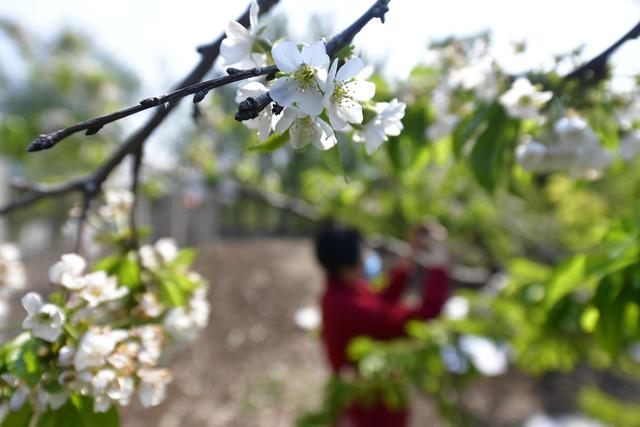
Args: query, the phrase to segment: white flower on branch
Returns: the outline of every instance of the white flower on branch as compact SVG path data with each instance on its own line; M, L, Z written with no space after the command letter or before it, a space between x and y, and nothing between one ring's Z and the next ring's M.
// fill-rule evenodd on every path
M54 264L49 270L49 279L51 283L61 285L69 289L76 290L80 289L84 286L84 282L82 280L82 274L86 266L86 261L79 255L71 253L72 254L66 254L61 257L61 260Z
M327 123L319 117L308 115L292 106L284 110L275 126L276 133L282 134L289 128L290 142L295 149L300 149L308 144L312 144L321 150L328 150L337 144L337 140L333 128Z
M190 342L196 339L200 331L207 326L210 312L210 306L206 298L206 288L201 288L195 291L186 307L177 307L170 310L165 317L163 324L168 333L177 341Z
M630 161L637 157L640 152L640 130L636 130L631 133L622 139L619 146L619 151L622 159L626 161Z
M402 119L405 113L406 104L395 99L391 100L393 101L377 103L374 108L376 115L372 120L365 124L363 130L354 132L354 141L364 143L368 154L371 155L383 142L388 140L388 136L399 136L403 128Z
M545 157L547 152L547 147L541 143L531 140L523 144L520 144L516 149L516 161L521 165L523 169L530 171L540 171L544 166Z
M103 271L98 271L85 275L82 279L84 285L80 293L81 298L86 301L89 307L95 307L104 302L111 301L119 299L128 294L129 288L120 285L119 287L115 277L110 277Z
M336 130L341 130L347 127L348 123L362 123L363 119L362 107L360 101L370 100L375 94L375 84L371 82L358 80L353 79L364 67L363 61L357 57L353 57L346 62L339 70L337 69L339 60L335 59L329 70L325 85L324 102L332 127Z
M539 117L539 111L553 96L552 91L541 91L526 78L520 77L512 84L511 88L500 97L500 102L505 108L510 116L521 119L529 119Z
M266 65L266 54L252 52L255 44L259 42L259 6L255 0L250 4L250 27L247 29L236 21L230 20L225 28L226 37L222 42L220 49L220 55L225 61L225 65L239 64L242 68L261 67Z
M158 405L166 398L166 387L171 381L171 373L166 369L140 369L138 372L138 377L140 378L140 382L138 386L138 396L143 407L149 407Z
M114 350L117 344L128 337L128 333L124 330L94 329L85 333L81 339L74 356L74 366L77 371L81 371L87 368L104 366L106 359Z
M140 301L138 306L141 311L145 315L149 317L157 317L161 315L164 311L166 307L160 302L158 298L154 293L150 292L145 292L141 297Z
M454 70L451 74L448 80L449 85L454 87L458 86L464 89L473 91L478 98L487 101L493 100L498 92L498 79L494 67L493 61L489 56L470 65Z
M101 206L99 213L102 218L108 220L114 220L118 221L126 218L132 208L134 203L134 195L129 190L123 189L107 189L105 193L105 199L106 205Z
M22 304L27 312L27 316L24 320L22 325L24 329L31 330L32 335L49 342L55 342L62 333L62 330L65 319L65 315L61 308L53 304L48 303L44 304L39 294L31 292L22 297Z
M142 265L147 268L152 269L158 268L160 266L166 265L174 261L178 255L178 249L174 240L170 238L160 238L153 246L149 245L145 245L140 248L139 253Z
M273 59L280 70L288 75L277 79L271 88L270 93L273 100L284 107L295 106L308 115L316 116L320 114L323 109L323 96L320 89L325 83L328 65L330 61L324 42L317 41L310 45L304 45L301 52L295 43L286 41L275 45L272 50Z
M21 260L20 252L16 246L12 244L0 244L0 288L15 289L23 289L26 284L26 274L23 266Z
M256 129L259 139L262 141L266 140L270 133L272 127L273 117L272 109L268 106L259 113L258 117L244 121L244 124L251 129ZM250 97L256 98L261 95L267 92L268 90L261 82L253 81L240 86L237 91L235 100L239 103Z

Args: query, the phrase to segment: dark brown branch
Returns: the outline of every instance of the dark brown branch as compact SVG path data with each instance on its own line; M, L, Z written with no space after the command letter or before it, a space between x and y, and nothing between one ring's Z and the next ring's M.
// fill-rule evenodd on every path
M156 109L155 113L145 124L122 143L96 171L83 177L74 179L64 183L49 186L35 185L24 186L23 190L28 192L0 208L0 216L35 203L42 199L59 196L75 192L83 192L86 188L93 189L95 195L99 192L104 182L115 168L120 164L127 155L134 153L142 147L145 141L173 110L178 102L168 104L167 108ZM200 82L211 69L219 53L221 43L225 36L221 35L213 42L198 49L201 54L201 58L199 62L194 68L176 87L181 88ZM279 0L259 0L260 12L266 14ZM245 26L249 26L249 9L237 21Z
M640 22L613 44L601 53L576 69L569 74L565 76L565 79L577 79L586 82L595 83L607 77L608 71L608 63L611 56L624 44L628 41L640 37Z
M386 13L389 9L388 4L390 0L377 0L367 11L350 26L326 43L326 48L327 54L331 57L335 56L341 49L351 43L354 37L373 19L378 18L384 23ZM249 97L240 103L235 118L239 122L256 118L262 110L268 106L273 100L268 92L255 98ZM228 69L229 73L239 71L234 69Z
M131 176L131 185L130 190L132 194L133 198L131 209L129 213L129 223L130 245L132 249L139 249L139 237L136 219L136 210L138 202L140 176L142 161L144 153L143 147L140 147L133 155L133 160Z
M77 219L78 222L76 239L74 251L77 254L81 254L83 249L84 238L86 226L86 223L89 211L91 205L91 201L94 196L94 194L86 189L82 193L82 198L81 202L80 213Z

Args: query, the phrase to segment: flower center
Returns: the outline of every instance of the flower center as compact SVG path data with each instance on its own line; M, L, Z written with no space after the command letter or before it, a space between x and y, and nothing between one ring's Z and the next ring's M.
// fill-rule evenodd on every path
M518 103L521 106L528 106L532 104L533 102L533 98L529 95L523 95L519 98Z
M350 98L349 91L345 88L343 84L339 83L340 84L336 84L332 95L331 96L331 102L335 104L340 104L344 98Z
M298 70L295 75L295 79L299 82L299 87L304 90L315 83L315 73L314 69L310 66L303 63Z

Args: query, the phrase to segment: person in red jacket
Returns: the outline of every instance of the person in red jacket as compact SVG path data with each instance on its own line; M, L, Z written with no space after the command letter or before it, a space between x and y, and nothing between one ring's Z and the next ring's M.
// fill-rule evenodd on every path
M420 273L413 256L423 240L422 233L412 236L412 253L395 264L388 274L387 286L380 292L374 292L368 282L363 278L362 241L360 233L355 229L330 225L323 228L315 237L315 248L317 260L326 274L326 288L321 300L322 328L322 339L333 373L339 375L353 369L353 363L347 358L347 348L352 339L359 336L366 336L381 340L388 340L405 335L405 323L411 319L431 319L439 314L447 298L449 290L449 275L447 266L437 266L429 269L423 276L422 297L419 305L411 307L402 302L401 298L411 278ZM371 405L354 405L346 410L337 427L402 427L407 425L408 412L406 408L394 409L386 407L382 401Z

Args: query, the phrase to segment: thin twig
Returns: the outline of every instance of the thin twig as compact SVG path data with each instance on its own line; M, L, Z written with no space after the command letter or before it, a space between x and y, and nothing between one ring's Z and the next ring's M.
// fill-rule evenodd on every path
M132 249L139 249L139 237L136 220L136 210L138 202L140 173L144 151L142 147L133 154L132 174L130 190L133 196L133 200L129 215L129 223L130 245Z
M32 184L23 186L25 194L15 199L4 206L0 207L0 216L16 210L33 204L45 198L51 198L75 192L82 192L87 186L97 189L95 194L98 194L104 182L115 168L121 163L126 156L134 152L144 145L145 141L173 110L178 103L169 103L167 108L156 109L152 117L139 129L123 142L97 170L92 173L80 178L76 178L60 184L47 186ZM202 57L199 62L194 68L176 87L181 88L200 82L211 69L218 56L222 41L226 35L221 35L213 43L197 48ZM279 0L259 0L261 14L268 12ZM249 26L249 9L237 21L245 26Z
M640 37L640 22L613 44L598 55L565 76L565 79L578 79L585 82L595 83L605 78L606 78L608 70L607 67L610 57L624 44L628 41Z
M77 232L75 246L73 251L77 254L82 254L84 239L86 224L91 202L93 196L89 190L85 189L82 193L81 207L80 213L77 219Z

